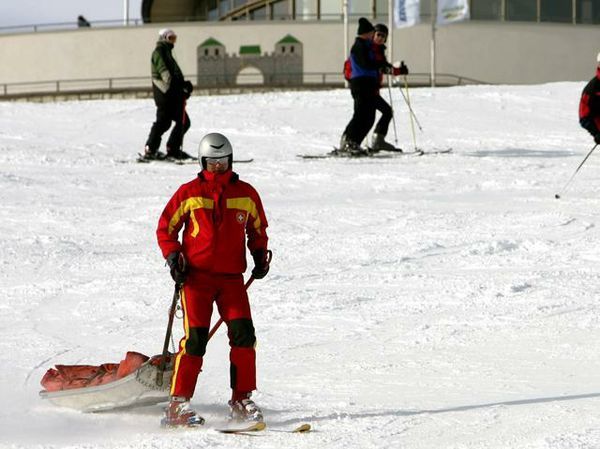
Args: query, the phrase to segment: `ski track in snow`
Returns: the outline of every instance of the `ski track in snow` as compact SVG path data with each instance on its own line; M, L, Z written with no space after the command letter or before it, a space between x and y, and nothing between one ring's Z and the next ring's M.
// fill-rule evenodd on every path
M116 413L84 414L51 406L38 397L40 378L55 364L119 362L128 349L154 355L161 350L173 287L154 239L158 216L172 193L199 170L195 165L121 163L141 150L155 113L150 99L53 103L0 103L0 196L3 210L0 222L0 361L4 368L0 373L0 448L281 448L600 448L600 335L598 227L600 158L593 154L559 201L554 198L594 143L577 124L577 106L583 83L556 83L536 86L479 86L412 90L410 99L425 132L416 131L419 148L454 148L453 154L373 160L300 160L296 154L329 152L351 114L349 91L274 93L190 98L188 108L193 125L186 137L186 150L193 152L204 133L218 131L228 135L238 158L254 158L254 163L237 165L234 169L260 191L268 216L273 262L268 279L253 283L250 292L258 338L259 391L254 395L271 425L289 428L307 421L315 428L311 434L290 435L272 432L254 436L223 435L211 430L223 423L228 395L228 348L223 328L210 343L193 403L210 424L206 430L160 430L161 405ZM412 149L410 126L401 95L393 90L400 146ZM175 321L175 337L181 338L181 321Z

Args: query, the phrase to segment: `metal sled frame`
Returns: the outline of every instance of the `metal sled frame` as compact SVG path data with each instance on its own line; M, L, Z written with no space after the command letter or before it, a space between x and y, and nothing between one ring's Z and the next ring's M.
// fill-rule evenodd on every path
M48 392L44 390L40 392L41 399L46 399L55 405L78 410L84 412L98 412L122 408L126 408L150 405L168 401L170 388L170 379L172 375L172 366L166 366L164 374L165 381L161 386L157 385L156 379L159 367L146 362L134 372L116 381L96 386Z

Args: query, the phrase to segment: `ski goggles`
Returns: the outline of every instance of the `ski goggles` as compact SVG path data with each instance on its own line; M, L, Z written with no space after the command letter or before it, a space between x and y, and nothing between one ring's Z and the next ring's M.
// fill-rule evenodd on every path
M227 165L228 163L229 156L223 156L225 157L215 158L208 157L205 159L207 164L215 165L218 164L223 165Z

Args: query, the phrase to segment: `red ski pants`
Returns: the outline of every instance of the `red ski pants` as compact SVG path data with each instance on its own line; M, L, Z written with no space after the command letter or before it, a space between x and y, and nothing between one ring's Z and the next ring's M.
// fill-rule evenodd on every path
M171 395L189 398L193 396L198 376L201 370L207 343L213 304L215 302L219 313L227 325L230 348L230 366L231 388L236 392L250 392L256 389L255 336L249 303L242 275L221 275L201 273L190 273L182 289L181 298L185 336L181 339L179 351L176 356L171 388Z

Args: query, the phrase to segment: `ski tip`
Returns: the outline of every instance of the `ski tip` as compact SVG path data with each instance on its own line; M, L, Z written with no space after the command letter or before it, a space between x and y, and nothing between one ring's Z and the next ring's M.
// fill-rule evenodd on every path
M267 427L265 422L256 422L252 427L253 429L257 431L261 431L265 429Z
M303 433L310 432L312 428L310 424L306 423L303 423L292 431L294 433Z

